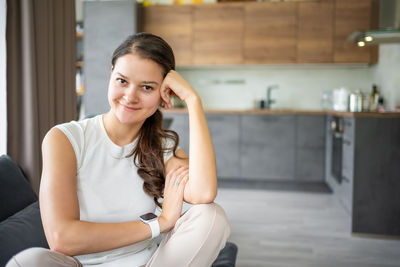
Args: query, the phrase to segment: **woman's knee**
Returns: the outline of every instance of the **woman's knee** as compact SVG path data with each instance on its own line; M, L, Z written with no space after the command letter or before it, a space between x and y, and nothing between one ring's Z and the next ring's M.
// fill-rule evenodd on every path
M31 267L39 266L43 267L50 266L64 267L69 266L82 266L77 260L72 257L64 255L60 253L43 248L37 247L33 247L35 248L30 248L22 251L11 258L9 262L7 263L6 267L16 267L33 266Z
M225 212L221 206L215 203L208 204L203 204L193 205L189 210L193 219L196 221L197 229L202 228L206 231L211 231L210 227L214 229L213 233L220 233L222 238L227 239L230 234L230 225Z

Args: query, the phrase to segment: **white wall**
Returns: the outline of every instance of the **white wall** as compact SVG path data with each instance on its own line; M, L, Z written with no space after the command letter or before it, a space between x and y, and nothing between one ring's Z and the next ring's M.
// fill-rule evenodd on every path
M374 68L374 81L383 95L385 102L386 107L390 110L394 109L394 107L400 105L400 46L399 42L394 44L381 44L379 50L379 60L378 64Z
M273 107L274 108L317 109L321 109L320 104L321 94L326 90L330 90L342 86L346 86L353 90L359 89L369 94L372 88L374 68L364 65L330 65L282 65L260 66L204 67L178 68L178 71L192 84L202 97L205 108L214 109L250 109L255 107L254 101L265 97L266 93L266 89L268 85L276 84L280 85L280 89L272 91L272 98L277 100ZM228 83L237 81L238 84Z
M0 155L7 153L7 109L6 104L7 106L6 87L6 0L0 0Z

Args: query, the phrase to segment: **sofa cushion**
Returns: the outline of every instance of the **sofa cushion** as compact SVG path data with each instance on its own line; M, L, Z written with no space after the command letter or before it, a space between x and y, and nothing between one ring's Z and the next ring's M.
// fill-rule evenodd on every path
M27 248L34 247L41 247L48 248L41 220L38 200L27 207L0 223L0 266L4 266L11 257L17 253Z
M227 242L225 246L220 252L217 258L214 262L211 267L234 267L236 263L236 258L238 249L235 243Z
M37 200L37 198L29 183L23 174L19 167L10 157L6 155L2 155L0 158L0 221L4 220Z

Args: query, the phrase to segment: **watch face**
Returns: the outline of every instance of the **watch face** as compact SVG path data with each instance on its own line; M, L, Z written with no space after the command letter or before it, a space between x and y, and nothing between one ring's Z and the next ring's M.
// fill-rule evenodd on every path
M157 218L157 216L155 214L151 213L146 213L148 214L141 215L140 218L141 218L146 221L147 221Z

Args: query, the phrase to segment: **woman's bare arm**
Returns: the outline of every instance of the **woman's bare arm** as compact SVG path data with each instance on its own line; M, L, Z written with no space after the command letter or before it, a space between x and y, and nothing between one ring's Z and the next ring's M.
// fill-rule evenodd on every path
M170 71L164 80L163 87L161 90L161 95L165 103L167 109L172 107L169 99L168 90L171 90L187 104L189 116L189 123L190 139L189 152L190 160L173 157L166 164L166 172L175 166L180 164L182 165L189 164L189 178L184 193L184 200L189 203L196 204L213 202L217 194L217 186L216 163L213 145L201 101L199 96L190 85L175 71ZM187 156L181 149L180 156Z
M77 194L76 175L77 171L76 160L73 148L68 139L58 128L52 128L45 137L42 145L43 157L43 168L40 191L40 206L43 225L47 240L51 249L67 255L77 255L98 252L113 249L131 244L147 239L151 237L151 232L150 227L140 221L136 221L120 223L95 223L80 220L79 204ZM160 225L162 233L167 230L161 223Z

